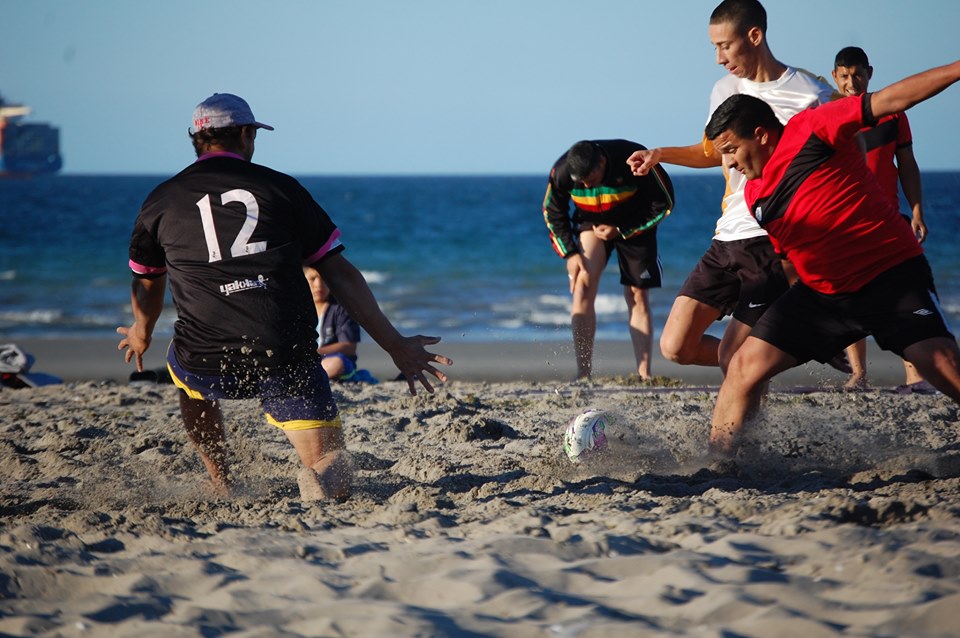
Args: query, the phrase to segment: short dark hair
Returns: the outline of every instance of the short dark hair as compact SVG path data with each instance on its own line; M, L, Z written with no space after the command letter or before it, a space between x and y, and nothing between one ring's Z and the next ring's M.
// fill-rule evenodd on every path
M753 136L756 127L763 127L769 130L782 130L783 126L777 118L772 108L761 99L746 94L736 94L726 99L714 112L705 129L705 136L712 141L727 130L731 131L738 137L745 139Z
M223 148L240 148L244 126L234 126L218 128L204 129L194 132L188 132L192 142L195 151L198 157L210 148L215 146Z
M859 66L865 68L870 66L867 54L862 48L854 46L849 46L840 50L837 54L835 58L834 68Z
M767 30L767 14L761 3L757 0L723 0L713 11L710 18L710 24L731 23L738 34L745 35L752 27L757 27L765 34Z
M580 141L575 144L568 150L566 158L566 165L571 178L574 182L581 181L597 168L600 164L602 156L602 151L597 143L589 141Z

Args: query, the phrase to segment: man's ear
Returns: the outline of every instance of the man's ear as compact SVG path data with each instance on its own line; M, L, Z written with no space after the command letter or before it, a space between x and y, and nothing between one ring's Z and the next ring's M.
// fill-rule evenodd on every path
M762 43L763 39L763 31L759 27L755 26L750 28L747 32L746 36L748 41L754 46L758 46Z
M868 65L866 69L868 80L871 80L873 75L873 67L869 65Z
M755 139L761 144L763 145L767 144L769 137L769 132L765 127L759 126L755 128L754 135Z

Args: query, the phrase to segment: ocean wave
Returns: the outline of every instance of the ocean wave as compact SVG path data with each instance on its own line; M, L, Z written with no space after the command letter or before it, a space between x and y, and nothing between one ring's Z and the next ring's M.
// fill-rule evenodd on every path
M520 329L526 327L526 323L520 318L506 318L493 321L495 327L503 329L512 330Z
M595 310L598 315L623 314L626 310L626 303L623 297L619 295L607 294L599 294L595 301ZM572 306L571 296L565 295L540 295L537 300L541 306L548 308L561 308L565 309L568 315Z
M627 308L625 298L621 295L611 295L599 294L595 302L595 309L598 315L625 314Z
M390 277L388 273L377 271L361 271L361 272L368 284L377 285L386 283Z
M532 311L527 319L527 324L558 326L569 324L570 320L569 312L562 313L556 312Z
M65 313L59 309L33 309L35 310L9 311L4 311L0 312L0 322L12 324L36 324L53 325L62 322Z
M547 294L541 295L537 298L539 304L550 307L551 306L570 307L571 301L569 295L556 295Z

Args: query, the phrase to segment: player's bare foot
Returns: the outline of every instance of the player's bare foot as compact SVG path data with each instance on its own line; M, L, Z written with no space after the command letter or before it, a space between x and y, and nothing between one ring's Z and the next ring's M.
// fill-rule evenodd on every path
M842 389L845 391L850 392L862 391L868 389L868 382L866 374L861 374L853 373L844 385Z
M353 469L349 454L344 451L340 450L327 454L311 468L302 468L298 473L297 482L301 497L304 502L313 502L331 499L340 502L346 501L352 495Z
M327 496L325 491L316 472L311 468L302 467L298 473L297 480L301 500L305 502L313 502L326 500Z

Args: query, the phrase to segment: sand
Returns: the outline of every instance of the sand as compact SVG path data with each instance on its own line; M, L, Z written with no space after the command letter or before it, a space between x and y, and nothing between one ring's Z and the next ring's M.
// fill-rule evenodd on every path
M956 636L960 625L960 456L957 406L943 396L897 395L887 385L861 394L834 391L840 376L821 370L804 371L777 386L750 432L738 472L717 472L701 459L716 391L703 369L650 388L613 372L589 382L565 382L569 350L488 344L471 364L469 347L436 348L457 358L449 382L432 395L409 396L401 383L335 386L348 442L358 470L357 493L346 504L301 502L296 486L297 461L281 432L264 423L253 401L225 403L239 494L218 498L205 488L203 468L182 433L172 385L130 382L95 345L47 343L60 359L40 347L35 370L61 374L70 366L86 367L88 377L36 389L0 391L0 636L400 636L707 636L711 637ZM567 421L588 406L608 411L610 448L577 466L562 454L562 432ZM365 352L367 366L385 378L390 365ZM100 358L66 362L89 347ZM603 367L623 359L603 352ZM900 382L893 364L889 384Z

